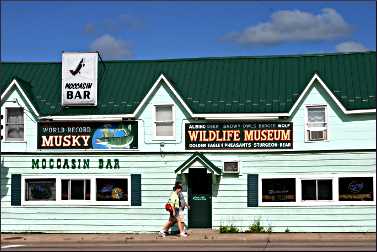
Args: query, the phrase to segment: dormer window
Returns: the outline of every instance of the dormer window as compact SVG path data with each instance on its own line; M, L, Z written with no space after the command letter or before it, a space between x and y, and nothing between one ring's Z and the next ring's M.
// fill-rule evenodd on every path
M24 139L24 113L23 108L6 108L6 115L5 136L5 140L12 141L23 141Z
M328 132L327 111L327 107L323 105L324 106L320 105L321 106L307 106L306 109L306 115L305 130L306 134L305 137L306 141L323 141L328 139Z
M155 110L154 135L156 139L171 139L175 137L174 120L174 114L173 105L155 105Z

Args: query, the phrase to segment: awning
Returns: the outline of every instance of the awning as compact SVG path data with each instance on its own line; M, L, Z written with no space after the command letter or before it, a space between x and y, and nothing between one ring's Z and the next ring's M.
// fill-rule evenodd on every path
M175 170L175 173L178 174L187 173L189 168L196 162L198 162L205 168L206 168L209 173L213 173L216 175L221 175L222 171L221 168L220 168L215 165L201 153L197 152L194 153L194 154L181 165Z

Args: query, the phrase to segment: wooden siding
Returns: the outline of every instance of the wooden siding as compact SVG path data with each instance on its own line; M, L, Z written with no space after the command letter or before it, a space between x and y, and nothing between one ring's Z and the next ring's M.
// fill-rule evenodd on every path
M91 169L31 169L31 160L34 156L14 155L3 155L1 171L1 197L2 217L1 228L2 232L85 232L90 233L113 232L157 232L167 220L167 214L163 207L168 197L176 178L174 170L191 155L187 154L129 154L91 155L84 157L90 159ZM375 173L376 161L374 152L335 152L331 153L266 153L262 154L252 153L206 153L205 156L220 167L223 159L232 158L240 159L241 171L238 176L222 175L218 183L214 182L213 187L212 220L213 228L217 229L222 225L235 225L241 228L245 229L259 218L264 226L271 226L273 232L283 232L287 227L292 232L376 232L376 205L363 206L359 205L327 205L321 206L247 207L247 174L272 175L285 174L316 174L320 173L349 175L356 173ZM48 174L83 175L84 173L90 175L94 174L103 175L120 175L141 174L142 206L62 206L58 205L40 206L11 206L10 178L12 174L21 174L25 175L38 174ZM94 166L98 158L119 158L121 169L99 169ZM62 155L56 156L39 154L37 158L84 158L78 155Z

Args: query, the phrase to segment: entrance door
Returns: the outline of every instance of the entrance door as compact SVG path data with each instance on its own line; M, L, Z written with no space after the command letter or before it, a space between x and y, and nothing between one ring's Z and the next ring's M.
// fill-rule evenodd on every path
M190 205L190 209L188 211L188 224L189 228L212 228L212 174L207 174L207 169L194 168L189 170L188 183L188 204Z

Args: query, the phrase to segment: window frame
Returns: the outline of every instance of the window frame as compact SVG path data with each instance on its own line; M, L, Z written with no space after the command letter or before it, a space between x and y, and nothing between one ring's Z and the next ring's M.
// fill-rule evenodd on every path
M21 206L26 205L49 205L56 204L56 203L58 200L58 181L55 176L47 175L41 176L21 175ZM46 200L30 201L26 201L26 196L25 198L26 190L26 180L29 179L55 179L55 186L56 190L55 195L55 200Z
M71 181L76 180L83 180L84 182L84 199L82 200L69 199L65 200L61 199L62 197L62 192L61 190L60 200L64 202L84 202L90 202L91 200L91 189L92 191L91 179L89 178L74 178L68 177L70 178L61 178L60 181L61 186L60 187L60 191L62 188L62 180L67 180L69 181L68 186L68 198L70 198L71 194L70 196L71 190L71 185L72 187ZM85 200L86 186L86 180L89 180L90 188L90 200Z
M131 206L131 175L123 175L115 176L117 175L95 174L91 175L73 174L68 174L50 175L46 174L42 175L38 174L26 174L21 176L21 206L60 206L64 207L77 206L83 207L100 206L107 206L120 207ZM115 179L128 179L127 187L128 193L128 201L96 201L96 178ZM25 201L25 191L26 187L25 182L26 179L55 179L56 183L56 201ZM62 180L68 180L90 180L90 200L62 200Z
M92 199L92 195L94 196L93 201L95 201L97 206L98 205L131 205L131 196L132 198L131 191L131 176L120 176L108 175L105 175L101 176L96 176L91 183L91 201ZM96 182L97 179L126 179L128 180L127 184L128 196L128 200L126 201L97 201L96 198L97 187ZM92 182L94 183L94 187L92 187Z
M366 172L364 173L351 173L343 174L337 173L331 174L327 173L311 174L280 174L282 175L274 174L269 175L263 174L259 174L258 179L258 206L262 207L265 206L274 206L278 207L285 206L320 206L331 205L329 206L338 205L350 206L359 205L366 205L371 206L376 205L376 173ZM339 201L339 178L346 178L349 177L373 177L373 201ZM262 202L262 179L275 179L278 178L296 178L296 202ZM321 180L323 179L332 180L332 200L302 200L302 193L301 180Z
M320 142L328 142L330 138L329 137L329 130L328 111L328 106L323 104L307 104L309 105L305 105L304 122L304 136L305 142L311 143ZM309 122L308 120L309 118L309 108L324 108L325 112L325 122L324 122L326 126L324 127L323 127L326 132L326 138L322 140L310 140L309 136L309 132L307 132L314 128L312 128L308 126Z
M352 175L346 174L348 175L341 175L336 179L338 179L337 184L337 198L338 202L344 203L344 205L348 205L351 203L361 203L356 205L367 205L372 204L376 205L376 174L375 174L372 176L370 176L366 174L358 174ZM373 200L371 201L340 201L339 198L339 179L342 178L350 178L353 177L373 177L372 182L373 196Z
M175 119L176 121L175 115L176 117L175 108L175 104L169 103L162 103L160 104L153 104L152 108L153 110L152 115L153 113L153 128L152 126L153 132L153 140L176 140L176 126ZM172 109L172 134L173 132L172 136L157 136L156 132L157 128L157 123L161 123L166 122L168 121L157 121L157 107L159 107L160 106L170 106Z
M5 107L4 130L5 130L4 135L4 142L25 142L25 109L22 107L16 106L18 107ZM22 123L24 128L23 131L23 138L9 138L8 135L8 116L9 112L7 112L11 109L18 109L22 110L23 123ZM22 125L20 124L13 124L16 125Z
M321 178L316 177L314 178L300 178L300 192L301 190L300 197L300 201L303 202L312 202L316 204L318 202L325 202L329 203L334 201L334 179L332 178L321 177ZM318 197L318 181L321 180L329 180L331 181L332 195L332 199L330 200L319 200ZM318 199L312 200L306 200L302 199L302 181L312 181L310 180L314 180L316 184L316 198Z

